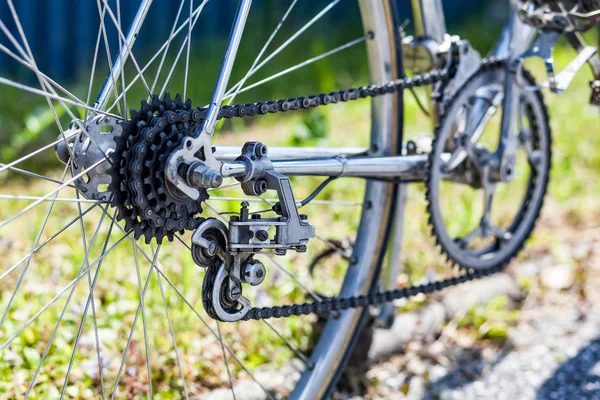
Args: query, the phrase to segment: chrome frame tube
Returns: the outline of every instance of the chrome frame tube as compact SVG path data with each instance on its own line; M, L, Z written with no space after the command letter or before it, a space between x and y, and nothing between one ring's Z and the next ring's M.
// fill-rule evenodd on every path
M428 37L434 40L440 44L443 43L447 32L445 17L441 0L411 0L411 4L412 8L415 27L415 33L417 37Z
M134 19L129 29L125 42L122 47L120 52L114 61L112 67L112 75L109 73L103 85L99 95L92 108L103 110L106 107L114 89L114 86L119 79L130 52L138 36L140 30L146 17L153 0L143 0L139 7Z
M212 136L217 120L218 114L236 57L252 2L252 0L240 0L240 2L225 53L217 81L202 129L202 134L206 133Z
M188 182L179 175L179 166L184 163L189 165L198 161L195 155L203 148L205 157L204 163L213 170L221 170L221 162L215 158L212 152L212 139L219 111L230 76L251 6L253 0L240 0L219 73L209 106L199 134L195 137L187 137L180 148L171 154L165 168L165 174L168 180L180 191L192 199L198 199L200 194L198 190L188 185Z
M366 155L370 152L368 148L331 148L309 147L274 147L268 146L268 157L272 160L299 159L314 158L335 157L340 155L345 156L351 156ZM241 155L242 146L217 146L214 154L217 159L223 162L229 161L233 161Z
M516 85L511 73L507 73L505 78L504 89L504 94L501 125L501 133L496 155L501 161L501 169L507 163L513 163L518 144L518 139L514 132L516 119L518 112L520 93L521 89ZM514 59L520 56L524 49L528 47L533 36L531 28L522 22L513 7L509 21L503 33L508 35L508 51L506 57L510 66Z
M339 155L334 157L279 160L272 161L272 166L276 172L289 176L316 176L339 177L356 177L370 179L396 178L402 181L421 181L425 178L428 155L423 155L347 157ZM242 177L248 173L248 167L242 162L223 162L221 170L221 174L225 177Z
M525 51L531 43L536 33L536 29L522 22L518 16L516 11L513 6L510 13L509 19L502 32L500 37L489 54L499 58L506 59L510 58L513 53L518 55ZM518 41L512 41L512 35L513 27L517 27L520 32Z
M397 178L403 180L424 180L428 155L410 155L405 156L362 157L355 157L349 158L340 156L332 158L297 160L287 160L273 161L273 166L276 171L289 176L324 176L347 177L375 178Z

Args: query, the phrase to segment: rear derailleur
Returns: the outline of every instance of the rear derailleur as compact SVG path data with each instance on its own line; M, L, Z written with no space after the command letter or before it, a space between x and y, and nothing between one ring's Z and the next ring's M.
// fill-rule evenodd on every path
M231 217L227 226L219 220L211 218L201 223L194 233L192 239L192 257L199 266L206 268L206 273L203 283L202 296L205 309L212 318L227 322L233 322L242 319L251 308L250 301L242 295L243 284L260 285L266 276L266 269L263 263L255 258L255 254L278 255L285 255L289 249L301 253L306 252L309 239L315 236L315 228L309 224L307 216L298 213L290 182L288 177L276 172L267 156L267 147L259 142L249 142L244 145L241 156L235 162L244 165L246 173L236 178L240 183L245 194L251 196L260 196L268 190L276 190L280 201L272 209L278 216L273 218L264 218L259 213L250 213L248 202L242 202L239 214ZM197 171L203 170L202 164L190 167Z

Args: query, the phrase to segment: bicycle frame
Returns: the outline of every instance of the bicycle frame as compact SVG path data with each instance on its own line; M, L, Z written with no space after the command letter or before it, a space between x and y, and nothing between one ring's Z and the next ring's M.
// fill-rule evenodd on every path
M398 181L405 182L423 181L426 171L426 155L373 156L375 152L368 149L349 149L339 148L319 149L300 147L280 149L270 148L270 157L276 171L292 176L336 176L361 177L369 179L380 178L393 178ZM218 108L222 101L224 90L227 85L241 36L251 4L251 0L241 0L226 50L222 66L209 107L209 112L202 131L210 138L215 124ZM439 48L449 39L441 0L410 0L414 17L416 37L435 43ZM127 59L153 0L143 0L125 39L125 44L112 66L112 74L107 78L95 105L96 109L106 106L111 93ZM513 10L508 23L494 49L491 55L511 59L518 56L531 40L533 29L523 24ZM498 151L511 157L514 152L513 128L518 96L518 89L508 76L505 87L502 133ZM220 168L223 176L238 176L243 174L242 166L230 162L235 154L239 155L239 149L234 147L217 147L215 167ZM432 107L434 119L438 119L435 107ZM203 145L211 145L210 140Z

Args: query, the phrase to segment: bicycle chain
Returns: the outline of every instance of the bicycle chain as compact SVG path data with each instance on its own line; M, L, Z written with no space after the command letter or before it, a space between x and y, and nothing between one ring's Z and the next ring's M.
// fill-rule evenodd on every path
M418 87L434 84L450 79L450 75L447 69L437 69L421 75L399 79L383 84L376 84L324 94L262 102L240 104L232 106L222 106L218 114L218 119L227 119L307 109L330 104L342 103L370 97L376 97ZM175 114L180 119L190 118L194 122L199 123L205 118L208 108L197 108ZM503 64L505 60L495 57L490 57L482 61L481 68L487 68Z
M241 104L221 107L217 119L227 119L313 108L324 105L340 103L399 92L404 90L443 82L451 78L451 73L445 69L437 69L424 74L407 77L382 84L376 84L324 94L262 102ZM502 270L504 266L476 271L465 271L462 275L443 280L410 287L344 298L334 298L308 303L258 308L254 307L244 316L243 320L256 320L314 314L330 313L351 308L359 308L377 305L412 296L422 293L427 294L439 291L446 288L494 274ZM173 123L179 121L191 121L199 127L207 114L208 108L199 108L184 110L156 118L155 124L159 124L161 119L171 118L166 122ZM494 67L504 64L505 60L491 56L481 62L481 69Z
M459 276L415 286L410 286L405 288L371 293L367 295L354 296L345 298L335 298L309 303L267 307L260 308L254 307L244 316L243 320L256 320L313 314L323 314L336 312L352 308L359 308L378 305L400 299L407 298L420 294L428 294L440 291L446 288L492 275L503 270L505 266L501 266L485 270L475 271L469 271Z

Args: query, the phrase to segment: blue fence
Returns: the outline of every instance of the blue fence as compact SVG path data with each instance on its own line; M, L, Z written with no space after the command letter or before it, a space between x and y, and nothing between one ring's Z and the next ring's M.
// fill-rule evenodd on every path
M74 76L74 72L84 70L90 64L95 46L99 17L97 0L15 0L14 4L38 64L45 73L57 79ZM136 45L137 49L144 49L155 37L162 41L167 37L175 17L180 3L172 0L155 0ZM197 35L227 35L238 0L213 0L208 2L203 12L203 16L210 15L193 31ZM290 3L286 0L255 0L251 18L266 13L273 15L281 15ZM332 0L300 0L293 15L302 21L306 20ZM476 0L450 0L444 5L449 21L460 16L464 16L464 11L470 6L482 3ZM327 16L328 22L334 24L344 20L348 10L357 8L352 1L346 0L337 5ZM123 26L128 26L138 8L140 0L120 0ZM17 31L9 8L5 1L0 0L0 19L16 35ZM0 70L4 73L14 71L16 64L4 53L0 51ZM401 14L410 19L410 0L398 0ZM109 40L113 49L117 49L117 37L114 29L109 29ZM0 42L10 48L8 40L4 34L0 32ZM108 0L111 7L115 10L115 0ZM263 29L272 29L271 25Z

